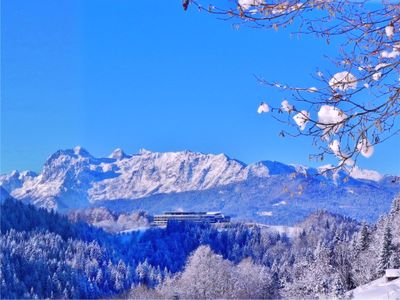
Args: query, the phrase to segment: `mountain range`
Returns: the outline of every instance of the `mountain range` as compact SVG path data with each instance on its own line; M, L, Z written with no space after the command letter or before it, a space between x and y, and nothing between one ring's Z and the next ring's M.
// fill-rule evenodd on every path
M170 210L221 211L234 219L278 225L290 225L295 223L316 210L326 210L348 216L359 220L376 221L380 215L388 211L394 195L400 191L400 182L397 176L387 175L383 176L374 171L362 170L356 167L349 176L342 171L327 170L327 166L315 169L296 165L289 165L273 161L263 161L248 165L223 154L205 154L188 151L176 152L151 152L143 149L138 154L128 155L118 148L106 158L96 158L86 150L79 146L71 149L57 151L47 159L41 172L37 174L31 171L14 172L0 176L0 186L4 192L21 201L62 212L103 206L115 211L144 210L152 214Z

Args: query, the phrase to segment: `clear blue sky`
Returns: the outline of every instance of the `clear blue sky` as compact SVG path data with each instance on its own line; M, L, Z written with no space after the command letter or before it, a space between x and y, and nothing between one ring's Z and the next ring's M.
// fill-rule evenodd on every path
M198 12L191 7L186 13L181 9L181 1L82 0L3 0L1 14L2 39L1 70L1 174L16 169L40 170L46 158L56 150L81 145L94 155L105 156L119 146L129 153L136 153L140 147L155 151L174 151L187 149L209 153L223 153L248 163L266 159L308 165L315 165L308 161L308 154L314 150L309 139L283 139L278 137L280 126L268 115L256 115L256 108L261 100L277 104L283 99L278 92L258 85L252 74L262 75L266 78L301 85L314 85L310 75L317 67L330 68L329 62L322 55L335 53L335 48L311 37L303 37L299 40L291 38L285 30L278 32L245 28L234 30L229 22L218 20L213 16ZM387 173L400 173L399 137L375 148L377 153L370 159L360 159L359 166Z

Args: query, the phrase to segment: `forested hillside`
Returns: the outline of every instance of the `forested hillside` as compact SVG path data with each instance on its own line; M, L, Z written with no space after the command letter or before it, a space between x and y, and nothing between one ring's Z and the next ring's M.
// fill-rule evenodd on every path
M259 227L237 223L225 228L217 228L209 224L195 224L187 222L170 222L166 229L157 228L121 234L112 234L80 222L72 222L62 215L33 207L9 198L1 204L1 298L90 298L113 297L164 298L175 296L186 298L270 298L330 295L341 295L348 290L379 277L387 267L400 267L400 196L393 201L391 210L376 225L360 224L351 219L323 211L316 212L297 225L301 233L290 238L285 235L264 230Z

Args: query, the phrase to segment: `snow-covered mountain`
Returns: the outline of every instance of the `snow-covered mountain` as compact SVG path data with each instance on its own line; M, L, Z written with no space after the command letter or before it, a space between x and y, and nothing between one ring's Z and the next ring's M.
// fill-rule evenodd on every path
M209 210L214 209L223 210L239 217L260 221L276 218L275 212L283 210L292 211L295 201L306 200L306 205L300 208L300 216L302 210L326 208L330 205L324 199L334 200L339 205L348 205L349 200L366 196L369 203L372 196L378 199L387 197L388 206L393 195L400 187L395 177L383 177L376 173L360 170L344 183L345 173L323 172L324 168L317 169L288 165L277 162L265 161L249 165L230 158L223 154L205 154L187 151L158 153L142 150L137 154L128 155L118 148L106 158L96 158L80 146L73 149L59 150L48 158L41 173L15 171L0 177L0 185L14 198L43 207L64 211L107 204L117 209L121 207L138 208L155 212L167 209L194 209ZM361 205L355 205L357 210Z
M129 156L119 149L115 150L108 158L96 158L92 156L84 149L76 146L74 149L62 150L56 152L48 158L41 173L37 175L31 172L21 172L15 171L8 175L1 176L0 185L14 197L21 200L26 200L38 205L53 208L84 206L99 200L136 199L160 193L175 193L196 190L203 190L245 180L250 174L265 175L269 171L265 168L259 168L247 167L241 162L233 160L222 154L218 155L208 155L186 151L182 152L156 153L144 150L138 154Z

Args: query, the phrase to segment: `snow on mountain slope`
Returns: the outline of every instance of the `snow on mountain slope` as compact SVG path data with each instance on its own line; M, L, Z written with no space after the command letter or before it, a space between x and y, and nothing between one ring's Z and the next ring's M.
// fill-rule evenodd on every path
M386 199L384 204L379 206L385 209L396 189L400 191L400 184L390 176L378 181L376 176L371 180L359 180L352 178L345 183L341 180L347 176L342 172L320 174L320 170L298 166L286 165L278 162L264 161L249 165L230 158L223 154L218 155L197 153L188 151L159 153L142 150L137 154L128 155L118 148L107 158L96 158L80 146L73 149L59 150L48 158L40 175L29 172L14 173L0 176L0 185L14 198L50 209L67 210L90 207L101 203L108 206L115 202L130 200L131 205L153 212L158 212L162 209L174 209L180 205L188 209L208 210L212 208L229 212L236 216L262 222L274 222L283 218L290 220L316 209L334 208L341 211L343 206L353 216L366 217L360 211L368 211L361 207ZM271 211L272 215L267 218L256 214L260 211ZM285 205L273 205L277 203L285 203ZM353 199L359 199L355 205Z
M139 155L135 155L128 159L113 162L113 165L117 168L120 175L114 178L107 179L93 183L92 187L89 189L88 194L91 200L120 199L132 199L144 197L151 194L180 192L192 190L202 190L243 180L246 178L246 170L245 165L237 161L233 160L222 154L218 155L208 155L186 151L182 152L156 153L146 151L142 151Z
M348 296L355 300L395 300L400 299L400 279L393 280L388 282L385 277L383 277L369 283L356 288L347 293Z
M382 175L375 171L371 170L365 170L355 166L350 172L350 174L353 178L358 179L362 179L376 181L380 181L383 177Z
M117 149L107 158L95 158L80 146L73 149L59 150L48 158L41 173L36 175L15 172L0 177L0 185L17 199L26 200L40 206L44 206L49 208L84 207L97 200L132 199L140 198L150 195L164 193L176 193L193 190L205 190L216 186L229 184L245 180L249 176L268 176L268 170L262 166L247 168L245 164L229 158L223 154L216 155L196 153L187 151L179 152L156 153L144 150L138 154L130 156Z
M12 191L16 189L21 187L25 183L24 182L32 180L33 178L37 176L37 174L31 171L27 171L19 172L15 170L16 171L14 171L7 175L1 175L0 178L0 183L3 188L7 191Z

